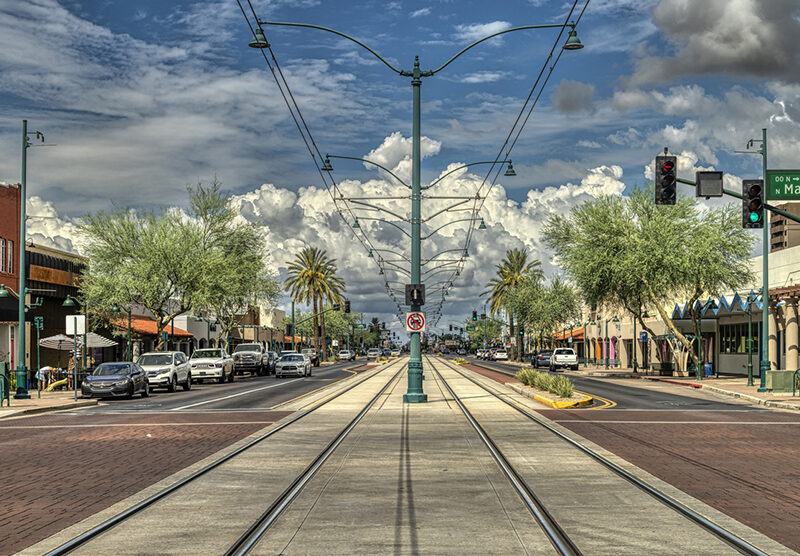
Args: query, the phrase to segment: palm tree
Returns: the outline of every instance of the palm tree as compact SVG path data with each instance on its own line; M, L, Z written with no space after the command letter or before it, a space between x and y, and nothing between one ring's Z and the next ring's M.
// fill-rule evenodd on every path
M491 279L487 284L487 290L480 295L489 294L489 301L490 313L494 315L507 306L510 292L527 279L540 280L543 275L540 261L536 260L527 263L527 249L508 249L505 259L500 263L496 265L497 271L497 277ZM515 337L513 312L508 310L510 337ZM522 351L518 344L516 353L521 361ZM512 359L515 354L512 350Z
M314 331L314 346L320 351L320 323L318 314L322 309L326 299L335 303L340 302L345 288L344 281L336 275L337 267L334 259L329 259L326 252L315 247L306 247L295 255L295 260L288 264L288 276L284 283L285 288L296 302L311 304L314 317L313 321ZM326 358L325 345L321 349L322 361ZM322 331L324 338L324 323Z

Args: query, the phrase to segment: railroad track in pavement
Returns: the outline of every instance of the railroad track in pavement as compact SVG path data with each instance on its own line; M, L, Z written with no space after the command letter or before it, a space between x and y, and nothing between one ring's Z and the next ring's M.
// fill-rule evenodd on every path
M751 556L768 556L763 551L714 522L705 517L646 482L641 480L595 451L566 435L526 408L511 400L505 395L475 379L452 362L439 358L438 361L490 395L512 408L526 419L542 427L568 444L594 460L615 474L654 498L660 503L681 515L693 524L727 544L740 553ZM570 539L552 516L541 503L525 479L509 464L507 459L483 428L470 413L464 402L453 390L437 369L436 373L468 420L490 450L497 461L555 548L562 554L580 554L577 545Z

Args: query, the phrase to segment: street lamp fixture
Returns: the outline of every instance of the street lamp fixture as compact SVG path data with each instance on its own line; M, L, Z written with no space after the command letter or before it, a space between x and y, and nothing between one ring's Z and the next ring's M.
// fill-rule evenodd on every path
M509 160L506 171L505 170L504 176L509 177L513 177L517 175L510 160Z
M568 39L563 47L564 50L578 50L584 47L578 37L575 28L575 24L576 23L572 22L569 24L571 29L569 33Z
M248 45L249 47L259 49L269 48L270 46L265 37L263 32L261 28L256 28L254 31L254 38Z
M332 172L333 168L330 162L329 154L328 156L326 153L325 161L324 159L323 165L321 168L322 171L328 172Z
M487 229L487 227L483 218L482 218L480 223L478 227L479 230L483 230Z
M360 225L357 217L356 217L354 222L352 226L355 229L360 229Z

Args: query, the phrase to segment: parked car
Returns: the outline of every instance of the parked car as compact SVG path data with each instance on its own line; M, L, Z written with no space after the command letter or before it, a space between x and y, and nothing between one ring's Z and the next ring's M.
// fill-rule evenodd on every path
M496 361L501 360L508 360L508 355L505 349L497 349L499 350L494 350L492 353L492 360Z
M482 348L476 350L476 354L475 355L477 359L483 359L483 355L486 350Z
M578 370L578 363L576 354L572 348L556 348L549 360L549 370L554 371L568 367L572 370Z
M366 356L368 359L371 358L375 359L381 356L381 350L378 348L371 348L367 350Z
M391 350L390 355L393 357L399 357L401 353L401 351L399 348L395 348Z
M340 360L349 361L353 360L355 358L355 354L352 350L343 349L338 352L338 357Z
M236 346L233 353L234 365L234 370L236 374L240 375L245 372L250 372L255 375L263 375L268 364L268 355L263 345L259 343L244 343Z
M291 375L303 377L304 376L312 376L312 367L311 360L304 354L291 353L282 356L276 363L276 378L280 378Z
M105 362L97 366L91 374L85 377L81 385L82 397L123 397L130 398L138 392L143 398L149 396L149 383L146 374L138 364L127 362Z
M385 348L384 350L383 348L382 354L383 356L388 358L391 357L391 349Z
M457 355L461 356L465 356L467 353L465 349L462 348L457 350Z
M303 349L301 353L309 358L313 366L320 366L320 361L319 355L316 350L317 349L312 348Z
M234 365L233 358L228 355L225 349L221 348L205 348L196 350L190 356L190 362L193 379L198 382L205 379L213 379L217 380L221 383L228 381L233 382L234 378Z
M150 352L141 355L137 361L138 365L146 372L150 389L157 387L166 387L169 392L174 392L179 384L186 390L190 390L192 382L191 365L183 352Z
M532 363L534 368L549 367L550 358L552 354L552 350L539 350L536 355L532 357Z
M279 356L276 352L272 351L267 351L267 359L266 363L265 372L267 375L271 374L275 374L276 363L279 358Z

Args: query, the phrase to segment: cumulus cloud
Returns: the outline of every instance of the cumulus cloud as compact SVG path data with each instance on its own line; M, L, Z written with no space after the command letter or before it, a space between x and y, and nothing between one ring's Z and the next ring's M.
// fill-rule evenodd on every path
M596 111L594 104L594 95L595 89L593 85L571 80L564 79L557 86L552 99L553 105L559 112L566 113L576 113L587 112L592 113Z
M456 37L459 40L471 42L501 31L511 27L511 23L506 21L495 21L487 23L465 24L455 25ZM489 41L498 45L499 37Z
M635 71L629 80L629 85L640 86L644 84L661 83L683 75L722 74L731 76L778 79L788 83L797 83L800 79L800 70L796 62L800 53L800 44L792 39L800 33L800 4L795 0L706 0L699 2L684 0L661 0L653 11L653 22L672 45L675 53L670 56L650 55L637 58Z

